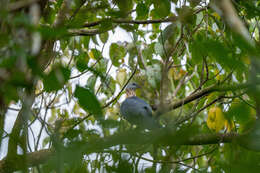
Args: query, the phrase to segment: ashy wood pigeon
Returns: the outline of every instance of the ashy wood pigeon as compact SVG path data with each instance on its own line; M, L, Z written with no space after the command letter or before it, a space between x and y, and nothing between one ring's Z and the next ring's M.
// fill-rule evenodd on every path
M127 97L122 103L120 107L120 113L123 117L125 119L132 124L134 124L143 129L152 129L160 127L158 122L156 121L152 115L152 109L148 103L141 99L136 96L135 91L137 88L141 88L135 83L131 83L126 86L126 93Z

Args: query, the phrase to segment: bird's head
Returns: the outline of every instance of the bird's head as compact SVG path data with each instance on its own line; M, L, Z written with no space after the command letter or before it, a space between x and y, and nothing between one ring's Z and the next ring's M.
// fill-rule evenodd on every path
M136 89L140 88L140 87L137 83L133 82L134 83L129 83L126 87L126 93L127 97L136 96L136 92L135 94Z

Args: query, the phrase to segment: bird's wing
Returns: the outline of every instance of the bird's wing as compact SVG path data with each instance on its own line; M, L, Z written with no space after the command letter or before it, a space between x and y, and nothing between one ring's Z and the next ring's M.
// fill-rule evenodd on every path
M132 117L140 118L140 116L152 116L152 110L150 106L143 100L138 98L139 97L130 97L124 100L120 107L120 112L122 116L126 118L131 116Z
M139 106L137 102L135 101L137 100L131 99L131 97L126 99L125 98L125 102L124 100L120 107L120 112L122 116L126 118L136 116L138 115Z
M141 120L140 119L141 117L139 111L140 110L139 106L136 102L135 100L128 98L121 104L120 109L120 114L128 121L132 124L140 124Z
M121 104L120 108L120 112L123 117L132 124L137 124L149 129L152 127L157 127L157 124L155 120L152 116L152 110L149 104L148 104L143 100L137 97L129 97Z
M141 99L137 97L133 97L133 98L138 106L140 110L142 110L141 114L143 115L147 115L151 117L152 117L152 109L148 103Z

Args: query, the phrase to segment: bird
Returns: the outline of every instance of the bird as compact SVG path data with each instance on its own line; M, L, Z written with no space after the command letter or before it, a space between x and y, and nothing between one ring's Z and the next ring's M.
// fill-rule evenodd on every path
M122 103L120 107L120 113L124 119L128 121L130 124L135 125L139 128L144 129L152 130L153 129L160 127L159 123L156 121L152 114L152 109L150 105L147 102L140 98L136 96L136 92L135 94L136 89L140 88L140 87L137 83L133 82L134 83L129 83L126 87L126 98Z

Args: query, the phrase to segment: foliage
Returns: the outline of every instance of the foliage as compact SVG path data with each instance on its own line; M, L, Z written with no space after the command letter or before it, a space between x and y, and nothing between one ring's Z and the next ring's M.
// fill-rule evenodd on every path
M78 0L36 1L13 0L0 2L0 145L1 149L0 172L11 172L19 170L26 172L228 172L258 172L260 159L259 121L260 115L260 93L259 84L260 80L259 39L260 26L259 21L260 1L224 0L145 0ZM154 110L154 117L163 127L153 130L141 130L132 126L119 115L119 106L125 97L124 89L129 81L136 81L142 88L136 95L147 101ZM14 125L11 125L11 116L16 118Z

